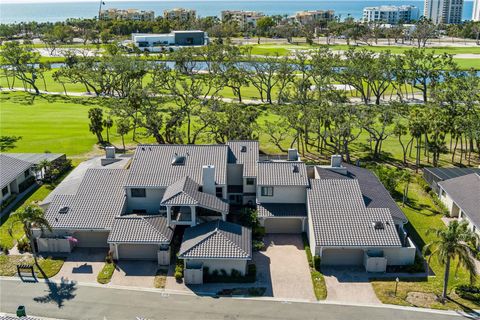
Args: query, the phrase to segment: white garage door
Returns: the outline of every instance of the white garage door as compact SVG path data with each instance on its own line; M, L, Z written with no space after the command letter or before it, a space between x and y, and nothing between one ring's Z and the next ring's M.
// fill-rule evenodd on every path
M323 249L322 254L321 264L324 265L345 265L343 266L363 265L363 261L364 251L360 249Z
M119 244L118 251L119 259L126 259L149 260L157 260L158 258L157 253L158 249L158 245L144 244L140 245L132 244Z
M77 239L78 241L76 245L78 247L105 248L109 247L107 241L109 232L80 231L73 233L73 237Z
M267 218L264 224L266 233L288 233L292 234L302 233L302 219L296 218Z

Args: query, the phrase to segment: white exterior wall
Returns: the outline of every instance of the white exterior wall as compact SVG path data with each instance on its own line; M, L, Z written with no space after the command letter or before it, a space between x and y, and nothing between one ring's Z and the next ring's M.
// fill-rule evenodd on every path
M238 271L243 275L245 275L247 268L247 260L240 260L218 259L186 259L184 263L186 264L189 261L195 262L199 262L203 263L204 268L208 267L210 273L215 270L221 271L222 269L226 271L229 276L233 268Z
M146 188L146 197L144 198L131 197L131 188L127 188L126 193L127 191L127 204L128 212L131 213L135 209L139 210L146 209L148 213L158 213L160 208L160 203L164 194L165 189L160 189Z
M384 256L387 260L387 265L410 265L414 263L415 259L416 252L416 248L413 244L409 238L410 247L390 248L384 248L383 250Z
M469 228L474 231L480 236L480 226L476 226L471 220L462 210L450 197L447 192L443 192L443 190L440 186L439 195L439 197L442 202L447 208L449 212L449 216L456 217L463 221L467 221L469 225ZM458 207L458 211L457 213L457 209Z
M306 203L306 186L273 186L273 197L265 196L261 196L261 190L262 186L257 186L257 198L258 202L263 203Z
M243 181L243 187L244 193L256 193L256 178L253 179L255 179L255 183L252 185L247 185L247 178L244 178Z
M480 21L480 0L474 0L473 8L472 19L474 21Z

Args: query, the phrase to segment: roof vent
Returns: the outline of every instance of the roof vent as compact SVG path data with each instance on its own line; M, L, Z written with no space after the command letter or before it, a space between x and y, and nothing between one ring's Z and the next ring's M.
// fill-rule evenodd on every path
M299 172L299 168L298 165L292 165L292 170L294 173L298 173Z
M375 221L374 224L375 231L376 230L381 230L385 229L385 226L383 222L379 221Z
M69 212L70 208L66 206L64 207L62 207L59 211L60 214L67 214Z
M247 152L247 147L243 145L241 147L241 152Z
M176 155L172 160L172 165L185 165L186 157L184 156L180 156Z

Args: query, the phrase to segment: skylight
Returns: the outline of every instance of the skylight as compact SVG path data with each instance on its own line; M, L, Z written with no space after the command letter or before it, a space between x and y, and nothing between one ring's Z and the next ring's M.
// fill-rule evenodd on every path
M62 207L59 211L60 214L64 214L68 213L70 208L65 206L66 207Z
M172 160L172 165L185 165L186 157L184 156L180 156L176 155Z

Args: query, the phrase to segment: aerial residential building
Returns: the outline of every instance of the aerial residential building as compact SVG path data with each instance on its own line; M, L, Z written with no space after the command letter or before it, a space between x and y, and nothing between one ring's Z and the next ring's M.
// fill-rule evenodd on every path
M462 20L463 0L425 0L424 5L424 16L429 19L435 24L459 24Z
M146 11L135 9L119 9L111 8L109 9L101 10L100 17L101 20L123 20L144 21L153 21L155 16L154 15L154 11Z
M127 169L99 168L87 169L78 188L65 194L57 192L44 209L52 231L35 231L39 252L69 252L77 247L96 248L109 248L116 260L152 260L163 266L170 264L171 242L176 232L184 235L177 255L184 260L184 280L186 284L201 284L204 269L215 272L236 270L238 274L245 275L252 260L252 230L230 221L239 221L229 216L232 208L248 207L257 209L259 221L267 233L284 233L299 234L306 232L313 254L320 256L322 265L360 265L370 272L385 272L387 266L413 264L416 248L405 232L404 225L409 222L388 192L372 172L366 169L350 165L343 165L339 155L333 156L329 166L308 165L303 162L295 149L289 149L287 157L281 160L260 158L258 141L242 141L213 145L139 145Z
M149 34L133 33L131 40L136 47L143 51L154 52L161 52L164 48L174 46L202 46L208 44L209 40L207 32L196 30L190 30L188 31L173 31L167 34Z
M297 12L292 18L296 21L303 25L305 25L313 22L324 21L331 21L335 19L335 15L333 10L315 10L313 11L305 11Z
M366 22L383 22L389 24L397 24L400 22L405 23L409 23L413 21L418 20L419 16L419 10L417 7L409 5L404 5L400 6L387 6L365 7L363 10L363 20Z
M480 0L474 0L473 8L472 19L474 21L480 21Z
M233 21L237 23L242 30L249 28L256 28L257 20L265 16L262 12L251 11L231 10L227 10L221 12L222 21Z
M163 12L165 20L178 20L183 22L188 21L195 20L196 16L196 10L190 9L178 8L175 8L171 9L167 9Z

